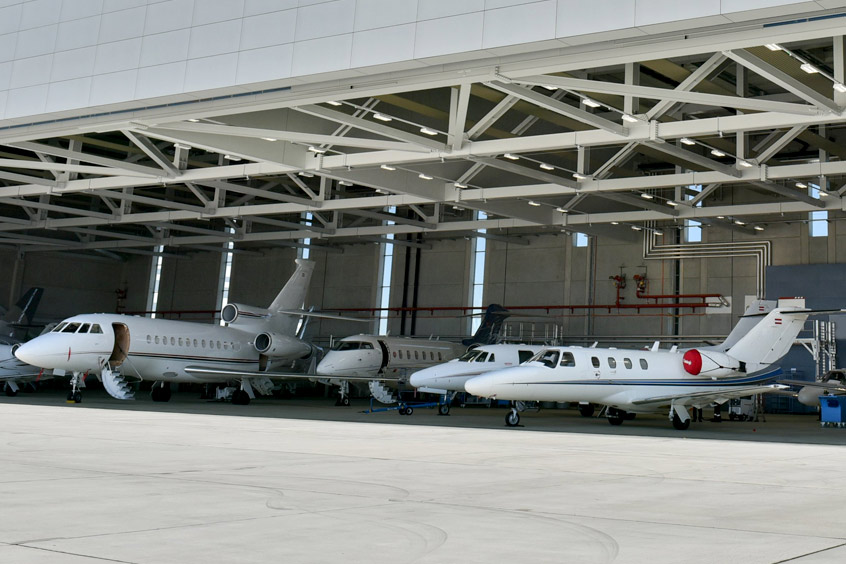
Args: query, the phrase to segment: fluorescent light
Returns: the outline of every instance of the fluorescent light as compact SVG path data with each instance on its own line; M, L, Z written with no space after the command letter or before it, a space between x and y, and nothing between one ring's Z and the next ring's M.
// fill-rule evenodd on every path
M176 144L175 142L174 147L178 149L188 150L192 149L192 147L188 145L177 143Z
M753 228L757 231L763 231L764 229L764 227L757 225Z
M318 154L322 154L326 153L326 149L321 148L313 146L309 146L308 149L310 151Z
M384 122L388 122L392 121L393 118L390 117L386 115L379 113L374 113L373 116L374 119L379 120Z
M519 157L511 153L507 153L503 154L503 157L510 160L517 160L520 158Z
M581 180L589 178L585 175L577 172L572 174L572 176L578 180Z
M674 207L679 205L678 203L672 200L668 200L667 203L669 205Z
M649 200L653 199L653 196L651 194L645 193L641 193L640 196L641 197L645 199Z
M663 236L663 231L659 230L654 230L653 233L656 236Z
M640 121L637 118L630 114L626 113L625 112L622 116L623 121L625 121L631 123L636 123Z
M421 179L428 180L432 180L433 178L433 177L424 173L421 173L417 176Z
M386 190L382 189L376 189L375 191L380 194L387 194L388 192Z
M612 220L611 225L619 225L619 222L615 221L613 221Z
M741 226L745 225L745 222L739 220L735 220L734 223L737 225Z
M680 138L680 142L685 145L691 146L696 144L696 142L686 137Z
M558 89L558 87L550 85L542 85L540 86L550 91L557 91Z
M773 43L769 44L766 44L766 47L771 51L779 51L783 49L780 45Z
M390 171L394 171L397 169L394 167L390 166L386 164L382 164L380 168L384 170Z
M808 187L807 184L800 182L796 182L795 185L795 187L801 189L805 189Z
M463 210L464 208L460 206L456 205L454 205L453 204L452 209L457 210Z
M261 139L269 142L273 142L277 141L277 139L268 137L262 137Z
M353 182L348 181L344 180L340 180L338 183L343 186L352 186L353 184Z
M341 102L335 101L327 101L326 103L333 106L341 106L342 104Z
M297 173L299 174L297 175L308 178L312 178L314 175L311 173L305 171L301 171Z
M227 160L238 161L242 160L242 158L234 155L233 155L226 154L222 157Z
M712 149L710 152L712 156L719 157L725 157L726 153L718 149Z
M541 205L539 202L533 201L529 200L531 201L526 202L528 203L528 205L537 207Z
M568 210L565 208L561 207L557 207L556 210L557 211L561 213L568 213Z
M583 101L584 104L589 107L596 108L600 107L601 105L600 103L596 101L589 98L584 98Z
M819 190L819 195L822 197L828 196L829 194L829 193L823 190Z
M200 122L199 121L199 119L191 118L186 121L188 121L194 123Z
M635 231L641 231L642 229L641 227L632 225L634 226L631 226L631 229Z
M842 83L838 82L834 82L833 86L834 90L840 93L846 93L846 86Z
M814 74L819 72L819 69L818 69L813 65L809 63L803 63L800 67L801 70L809 74Z
M742 167L747 168L753 167L753 164L748 161L744 160L738 160L738 162L737 164Z
M725 219L725 216L721 215L716 216L717 219Z
M461 189L465 189L469 187L465 184L459 182L455 182L454 185L454 187Z
M438 132L434 130L427 127L421 127L419 131L424 134L427 135L433 136L438 135Z
M550 171L555 170L555 167L551 165L544 163L540 163L539 167L544 170Z

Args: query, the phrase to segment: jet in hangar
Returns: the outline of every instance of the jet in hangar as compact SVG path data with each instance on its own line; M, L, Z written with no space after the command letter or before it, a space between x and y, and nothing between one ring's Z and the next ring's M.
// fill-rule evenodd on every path
M83 314L66 319L51 331L20 346L14 353L18 359L34 366L72 373L72 387L68 401L81 402L80 386L84 385L84 374L95 374L102 382L108 393L117 399L134 399L131 381L154 380L152 400L169 401L171 382L214 383L229 380L238 380L241 386L232 396L232 403L246 405L254 396L254 390L268 394L272 386L273 369L296 360L312 357L316 348L297 335L297 324L302 316L333 318L337 316L302 310L315 262L296 258L296 270L267 309L229 302L220 313L226 326L113 314Z
M0 321L0 340L4 341L11 345L20 342L16 334L18 329L32 326L33 318L42 298L44 292L44 288L38 287L32 287L23 295L15 305L8 310L3 312L3 317Z
M723 403L729 399L786 389L784 385L772 383L782 371L772 365L786 354L809 315L841 311L804 309L804 298L779 300L777 307L764 315L747 313L737 324L744 329L742 336L736 328L722 345L681 350L675 347L669 350L658 350L658 343L650 350L630 350L610 348L546 347L524 365L485 374L469 380L465 385L467 392L477 396L518 401L588 402L607 406L606 417L611 425L619 425L634 414L659 412L667 409L674 428L684 430L690 426L688 407L702 408L713 402ZM507 426L516 426L521 418L515 408L506 415Z

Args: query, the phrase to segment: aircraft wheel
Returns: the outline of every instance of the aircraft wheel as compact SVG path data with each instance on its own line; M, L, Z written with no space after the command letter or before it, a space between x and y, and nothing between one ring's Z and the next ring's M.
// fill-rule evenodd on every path
M689 419L683 422L678 415L674 413L673 418L673 427L677 430L686 430L690 427L691 420Z
M622 424L626 418L626 412L615 408L609 408L606 416L608 421L611 425L618 426Z
M350 406L351 403L349 397L346 397L346 396L341 399L341 406L345 406L346 407Z
M81 392L78 391L72 394L72 401L76 403L81 403L82 401L82 396Z
M242 390L236 390L232 396L232 404L237 405L248 405L250 402L250 398L246 391Z
M410 407L407 407L405 411L405 415L409 416L413 414L413 408L409 406Z
M450 406L447 404L440 404L438 407L438 414L444 416L449 415L450 411Z
M586 404L580 404L578 409L581 416L584 417L592 417L595 412L595 406L590 403Z
M5 388L5 395L9 397L13 397L17 396L18 392L17 390L13 390L11 387L7 386Z
M513 427L518 426L520 419L520 415L516 410L512 410L507 413L505 419L506 426Z

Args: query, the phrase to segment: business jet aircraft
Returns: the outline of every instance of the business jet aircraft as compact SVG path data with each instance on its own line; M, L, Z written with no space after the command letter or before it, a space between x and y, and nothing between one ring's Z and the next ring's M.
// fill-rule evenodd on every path
M783 300L742 336L736 339L734 330L730 345L679 350L658 350L656 343L650 351L570 347L547 347L523 365L482 375L469 380L465 385L467 392L477 396L508 400L574 402L589 402L607 406L606 416L612 425L619 425L631 414L661 411L669 406L669 417L676 429L683 430L690 426L689 406L701 408L713 402L722 403L732 398L785 389L783 385L771 384L781 370L770 366L786 354L810 314L831 312L804 309L804 298ZM506 417L506 424L513 427L519 423L519 414L513 408Z
M835 369L826 373L823 377L821 381L807 381L788 379L780 379L779 383L787 385L801 386L796 396L797 400L804 405L819 407L820 403L819 397L823 395L846 395L846 370L842 369Z
M516 366L529 360L544 347L539 345L509 344L481 345L468 351L459 358L414 372L409 379L409 384L423 392L441 395L445 398L439 406L439 414L448 415L451 402L456 393L465 391L464 385L469 379L491 371Z
M3 312L3 319L0 319L0 339L10 345L17 343L19 340L16 334L16 330L32 324L33 318L45 289L38 287L33 287L28 290L19 300L15 305L8 310Z
M169 401L171 382L214 383L224 380L239 380L241 388L232 395L232 403L246 405L254 396L254 390L269 394L272 384L272 369L295 360L310 357L315 348L295 335L300 316L338 318L332 315L303 311L302 307L314 267L314 262L296 258L297 269L267 309L235 303L226 304L220 314L227 326L113 314L83 314L64 320L49 333L35 338L16 349L15 355L19 360L35 366L73 373L70 401L81 402L80 386L84 385L84 374L93 373L99 377L108 393L117 399L134 399L134 393L128 383L132 380L155 380L151 396L154 401ZM238 367L237 377L232 376L231 367Z
M480 327L473 336L458 343L437 340L408 337L395 337L380 335L359 335L347 337L337 341L316 367L316 373L319 380L340 386L339 405L349 405L348 393L350 381L367 382L374 398L384 403L394 403L393 394L383 385L386 381L392 384L403 384L407 382L407 376L417 370L457 358L466 352L468 347L491 342L498 336L504 321L511 313L498 304L490 304L486 310Z

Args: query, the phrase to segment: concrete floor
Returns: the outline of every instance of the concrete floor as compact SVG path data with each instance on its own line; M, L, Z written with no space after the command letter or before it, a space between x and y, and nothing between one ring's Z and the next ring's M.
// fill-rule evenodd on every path
M350 408L333 408L325 400L259 401L247 407L204 402L188 394L176 394L169 404L154 404L145 398L124 404L90 391L81 405L67 405L59 391L0 398L0 562L25 563L393 562L447 562L712 563L716 561L811 564L846 561L846 534L841 522L846 504L843 470L846 465L846 429L822 429L812 417L769 416L767 423L700 423L685 432L674 431L664 417L641 417L618 428L564 409L525 414L523 428L503 428L504 411L470 407L443 418L426 409L404 418L394 413L362 415L363 401Z

